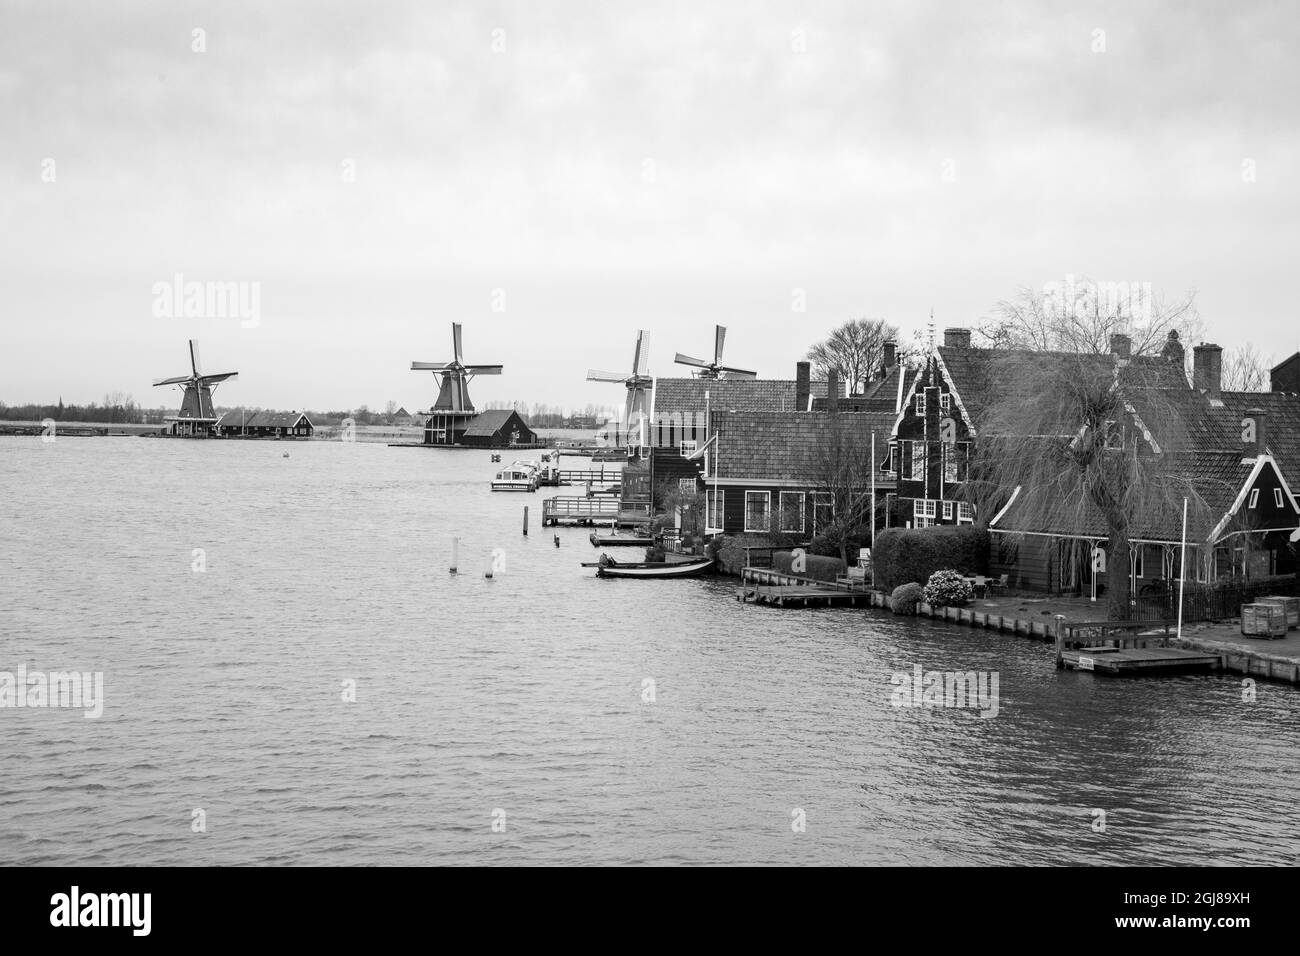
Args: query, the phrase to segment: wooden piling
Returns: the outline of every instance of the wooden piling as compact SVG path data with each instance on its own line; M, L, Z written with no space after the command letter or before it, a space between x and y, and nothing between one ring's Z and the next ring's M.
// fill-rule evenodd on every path
M450 572L452 574L458 573L458 561L459 537L453 537L452 544L452 558Z
M1057 669L1063 669L1064 665L1063 657L1065 626L1065 616L1059 614L1055 616L1055 665Z
M528 536L528 524L529 510L528 506L524 506L523 513L523 535Z

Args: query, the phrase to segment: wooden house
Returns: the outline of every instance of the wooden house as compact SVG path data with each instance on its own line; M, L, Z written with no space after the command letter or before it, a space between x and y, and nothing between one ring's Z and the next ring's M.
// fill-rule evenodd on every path
M459 438L458 444L474 447L503 447L535 444L538 440L536 434L514 409L491 409L479 413L470 418Z
M1129 419L1116 427L1139 430L1138 453L1167 457L1164 471L1195 494L1188 514L1186 580L1196 582L1240 581L1296 572L1294 538L1300 525L1300 510L1289 483L1300 467L1300 396L1277 392L1264 393L1222 392L1220 347L1203 343L1195 347L1191 382L1184 376L1182 347L1173 333L1160 356L1144 360L1165 363L1157 386L1165 395L1157 414L1145 409L1142 389L1126 390ZM991 573L1008 575L1011 585L1048 591L1089 593L1095 580L1100 589L1118 572L1128 576L1135 594L1153 582L1169 582L1179 578L1182 534L1182 508L1169 506L1141 515L1130 531L1129 559L1119 569L1106 567L1107 526L1098 512L1088 512L1080 522L1077 503L1062 502L1058 519L1050 502L1027 501L1020 489L1008 489L1012 496L989 523L992 538ZM1126 363L1143 360L1126 355L1126 341L1117 336L1115 355ZM1124 388L1123 374L1117 375L1117 387Z
M250 412L244 409L234 409L224 414L216 426L217 433L222 437L263 438L310 438L314 433L314 425L304 413L294 411L290 412L258 411Z
M784 533L810 540L827 522L851 485L850 495L870 495L871 446L874 434L877 453L883 456L893 416L887 412L840 412L833 401L826 412L771 411L759 412L720 411L711 416L711 442L703 457L707 531L711 533ZM876 487L879 508L893 490L893 481L878 473Z

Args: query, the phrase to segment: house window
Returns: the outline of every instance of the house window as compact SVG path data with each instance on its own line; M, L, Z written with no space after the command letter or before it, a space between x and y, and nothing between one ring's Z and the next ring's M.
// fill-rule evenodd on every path
M779 496L780 514L779 527L780 531L800 534L804 533L804 521L805 495L801 492L788 492L782 491Z
M696 492L696 480L693 478L681 478L679 481L679 494L683 496L694 496Z
M1276 508L1283 508L1283 494L1281 488L1274 488L1274 497Z
M942 412L946 414L951 411L951 394L946 392L941 394L940 399L940 404Z
M745 496L745 516L744 531L749 532L766 533L770 531L769 511L770 507L770 492L760 492L746 491Z
M914 499L914 528L926 528L934 524L937 504L936 500L920 499Z
M924 391L918 391L915 398L915 411L918 416L924 417L926 413L926 397Z
M680 444L679 448L681 456L685 457L695 453L697 449L697 443L693 440L688 441L684 440Z
M1248 509L1255 509L1257 506L1259 495L1259 489L1252 489L1249 496L1248 505Z
M958 479L958 465L959 455L958 448L955 444L943 446L944 456L944 478L945 482L957 483Z
M910 441L911 455L909 478L916 481L924 480L925 443L921 441Z
M952 519L953 515L953 502L945 500L942 505L943 513L943 517L946 521Z
M706 492L706 524L709 529L724 530L725 510L725 491L716 489Z
M824 492L811 494L811 500L813 523L813 534L819 533L832 523L834 514L832 494Z
M974 520L973 506L968 502L957 502L957 520L959 524L964 523L973 524Z
M1108 420L1104 422L1105 433L1104 446L1106 449L1117 450L1122 448L1122 442L1119 428L1117 422L1113 420Z

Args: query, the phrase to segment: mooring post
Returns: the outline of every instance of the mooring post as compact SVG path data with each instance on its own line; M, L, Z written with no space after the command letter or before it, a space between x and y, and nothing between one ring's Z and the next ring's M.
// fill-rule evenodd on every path
M528 536L528 520L529 510L528 506L524 506L523 515L523 535Z
M1055 665L1057 669L1063 669L1063 650L1066 615L1056 614L1055 619Z
M458 560L459 538L454 536L452 542L452 558L450 570L450 573L454 574L458 573Z

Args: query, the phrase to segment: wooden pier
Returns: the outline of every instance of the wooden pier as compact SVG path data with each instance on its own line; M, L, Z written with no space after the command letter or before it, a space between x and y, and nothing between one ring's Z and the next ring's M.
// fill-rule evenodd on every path
M866 587L845 582L828 582L791 574L785 574L764 568L747 567L742 570L742 584L737 590L737 600L747 603L766 604L772 606L824 607L870 605L872 596Z
M1220 655L1169 646L1171 629L1178 622L1170 621L1129 623L1104 621L1065 623L1064 617L1058 617L1055 626L1056 648L1056 666L1061 669L1087 671L1118 676L1143 676L1193 671L1217 670L1220 666ZM1163 633L1140 633L1158 630Z
M543 500L542 527L562 524L585 525L617 525L619 517L619 500L609 497L556 496Z

